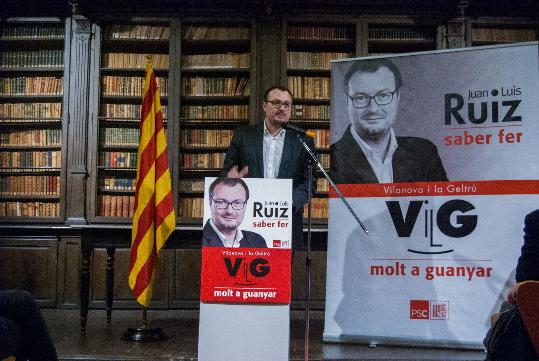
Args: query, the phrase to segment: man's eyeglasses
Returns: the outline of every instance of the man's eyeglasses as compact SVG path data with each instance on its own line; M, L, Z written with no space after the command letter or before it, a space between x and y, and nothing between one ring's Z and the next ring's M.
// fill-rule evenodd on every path
M244 209L246 202L240 201L241 200L236 200L231 202L225 201L227 200L217 199L217 200L212 198L213 203L214 203L216 208L219 209L226 209L229 205L235 210L240 210Z
M370 96L366 94L359 94L352 96L346 94L348 98L352 101L353 106L356 108L363 108L368 107L370 103L373 98L377 105L386 105L392 102L394 95L398 90L397 89L393 91L388 91L380 92L374 95L375 96Z
M282 105L286 111L287 110L291 108L292 104L289 102L282 102L278 100L267 100L266 103L270 103L274 109L278 110Z

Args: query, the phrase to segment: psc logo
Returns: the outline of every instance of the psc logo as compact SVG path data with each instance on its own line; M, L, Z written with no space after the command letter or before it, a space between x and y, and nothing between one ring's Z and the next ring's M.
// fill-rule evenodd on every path
M415 300L410 300L410 320L449 320L449 315L448 313L449 309L449 301Z

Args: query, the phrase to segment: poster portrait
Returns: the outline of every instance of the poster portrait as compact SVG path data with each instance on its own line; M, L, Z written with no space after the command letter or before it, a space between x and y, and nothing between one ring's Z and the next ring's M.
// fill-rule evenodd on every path
M520 44L427 52L380 57L349 59L332 62L331 157L331 174L352 207L366 225L371 234L366 235L334 192L330 192L329 209L326 305L324 340L337 342L344 341L402 343L480 347L490 323L490 315L498 310L507 289L514 280L514 271L521 248L524 216L539 207L539 70L537 42ZM388 156L377 163L375 137L380 121L385 121ZM339 158L339 152L346 153L347 157Z
M214 178L206 177L205 187L202 249L201 301L217 303L277 303L286 304L290 302L290 288L292 213L292 181L284 179L230 178Z

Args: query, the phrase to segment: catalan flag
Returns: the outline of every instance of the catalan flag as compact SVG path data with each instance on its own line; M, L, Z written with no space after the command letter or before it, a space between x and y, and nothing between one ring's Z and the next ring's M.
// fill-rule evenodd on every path
M160 102L160 97L155 74L152 69L151 57L147 62L142 107L141 112L140 137L138 149L135 206L132 227L132 236L129 275L129 284L138 302L147 308L151 300L154 273L157 266L158 254L175 227L175 217L170 173L168 164L166 139Z

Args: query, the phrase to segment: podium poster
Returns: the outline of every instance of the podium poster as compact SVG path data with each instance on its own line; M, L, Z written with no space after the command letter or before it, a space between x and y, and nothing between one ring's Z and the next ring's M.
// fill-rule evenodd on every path
M371 233L366 235L334 192L330 192L329 207L326 302L324 340L338 342L364 342L479 347L489 327L491 314L497 311L514 279L514 271L523 241L524 216L539 207L539 68L537 43L519 44L427 52L381 57L349 59L332 62L331 173L339 187ZM391 128L387 150L392 157L390 167L377 165L376 140L380 125ZM384 62L381 70L371 60Z
M201 287L200 298L201 302L221 303L270 303L289 304L291 297L291 285L290 280L291 264L292 200L292 181L285 179L261 179L251 178L235 179L205 178L204 225L203 231ZM226 248L222 238L229 239L230 244Z

